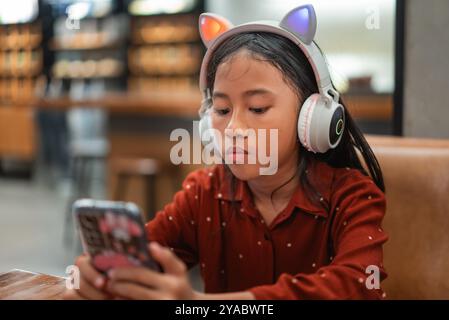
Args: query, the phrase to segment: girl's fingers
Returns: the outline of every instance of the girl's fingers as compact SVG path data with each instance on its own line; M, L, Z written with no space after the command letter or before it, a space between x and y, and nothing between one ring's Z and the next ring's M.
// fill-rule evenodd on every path
M154 290L131 282L119 281L110 281L107 286L107 290L113 294L125 299L146 300L159 300L164 298L164 297L161 291Z
M77 289L79 295L80 295L84 298L91 300L105 300L109 298L110 297L103 292L91 285L85 278L81 277L80 280L80 287L78 291Z
M166 273L175 275L180 276L184 276L188 270L185 265L172 251L165 247L163 247L156 242L150 242L149 247L151 254L156 261L160 263Z
M81 276L87 280L91 285L99 289L103 288L106 280L104 276L100 273L92 266L90 262L90 258L86 256L80 256L76 261L76 265L79 267Z
M121 267L119 268L113 269L108 272L108 275L111 282L116 282L120 281L133 282L144 286L158 288L162 288L166 287L168 282L165 275L154 271L147 268L139 267Z

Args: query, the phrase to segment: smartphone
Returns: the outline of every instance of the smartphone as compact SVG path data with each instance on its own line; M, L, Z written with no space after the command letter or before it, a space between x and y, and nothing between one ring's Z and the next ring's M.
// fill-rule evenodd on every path
M80 236L84 252L88 254L94 267L100 272L105 273L110 269L121 267L138 266L143 266L162 273L162 268L150 255L147 244L148 244L146 233L139 208L134 203L87 199L81 199L74 202L72 210Z

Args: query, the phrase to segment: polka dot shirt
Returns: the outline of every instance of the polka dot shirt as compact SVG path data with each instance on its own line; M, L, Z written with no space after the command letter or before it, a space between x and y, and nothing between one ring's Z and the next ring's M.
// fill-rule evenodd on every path
M246 181L237 180L232 194L229 174L222 165L201 169L190 173L170 204L166 205L146 226L149 239L171 248L188 267L199 265L207 293L250 291L259 299L384 299L386 295L381 288L366 285L373 266L378 268L379 282L387 276L382 263L382 247L388 238L381 226L386 206L384 193L367 177L357 170L350 168L333 168L322 162L316 161L310 164L307 174L319 195L316 199L310 198L301 185L297 188L285 209L278 213L274 220L267 224L255 206Z

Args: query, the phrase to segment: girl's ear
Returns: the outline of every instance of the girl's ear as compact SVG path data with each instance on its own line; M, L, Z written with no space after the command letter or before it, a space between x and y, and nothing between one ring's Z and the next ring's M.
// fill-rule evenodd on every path
M223 17L215 14L209 13L202 13L199 18L199 25L200 35L203 42L208 49L215 39L221 34L233 27L232 23Z
M287 13L285 17L281 20L280 26L285 29L296 35L303 43L309 44L313 41L316 31L316 24L317 26L315 11L312 5L308 4L294 8L294 9Z

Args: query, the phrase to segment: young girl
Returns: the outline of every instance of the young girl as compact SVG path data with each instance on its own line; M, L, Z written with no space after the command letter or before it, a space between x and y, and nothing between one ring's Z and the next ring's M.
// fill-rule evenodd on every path
M316 23L312 6L303 6L290 11L281 23L263 22L234 27L221 17L209 14L201 15L200 26L202 38L208 48L201 71L200 83L206 97L201 113L225 139L236 139L229 132L264 129L278 129L277 171L271 175L260 175L261 163L221 164L193 172L185 179L182 190L176 193L174 201L157 214L146 226L150 239L149 251L164 269L164 274L137 267L114 269L105 277L92 268L87 256L77 258L81 276L80 290L67 290L66 298L104 299L109 298L142 299L374 299L386 297L378 283L386 277L382 262L382 246L388 238L381 226L386 206L382 174L375 156L332 85L322 55L313 41ZM206 293L193 291L186 271L199 263ZM222 149L223 154L247 158L251 148L245 139L245 148Z

